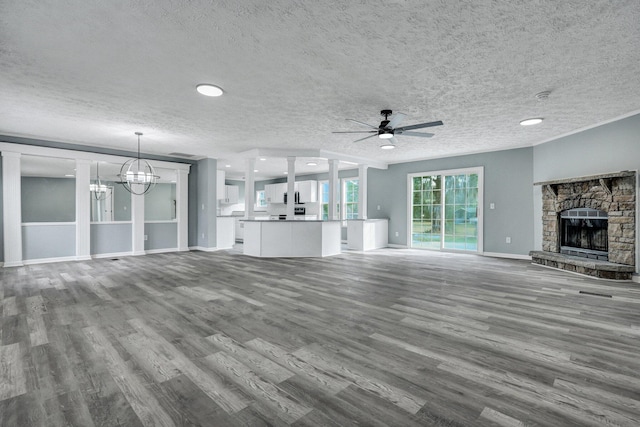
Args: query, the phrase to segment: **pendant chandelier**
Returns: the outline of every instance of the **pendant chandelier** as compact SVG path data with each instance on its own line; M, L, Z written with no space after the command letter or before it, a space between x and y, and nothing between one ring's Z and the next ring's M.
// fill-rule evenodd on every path
M127 160L122 166L118 176L125 189L131 193L137 195L142 195L147 193L152 190L155 186L159 177L156 173L152 165L146 160L140 158L140 138L143 134L140 132L134 132L138 139L138 145L137 158Z
M90 184L90 191L93 195L96 200L102 200L106 199L108 186L101 183L99 172L99 162L96 162L96 178L95 182Z

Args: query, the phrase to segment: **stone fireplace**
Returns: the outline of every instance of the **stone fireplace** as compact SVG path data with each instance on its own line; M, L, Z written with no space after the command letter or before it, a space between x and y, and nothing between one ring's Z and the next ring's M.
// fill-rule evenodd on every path
M629 280L635 269L636 236L635 231L636 205L636 172L625 171L623 172L536 183L542 186L543 224L543 251L532 251L531 256L534 263L550 266L602 278L622 280Z

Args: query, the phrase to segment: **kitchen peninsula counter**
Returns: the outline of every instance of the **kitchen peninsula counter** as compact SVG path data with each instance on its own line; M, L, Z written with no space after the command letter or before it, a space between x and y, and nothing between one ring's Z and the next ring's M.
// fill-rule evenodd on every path
M244 238L243 253L250 256L261 257L322 257L341 254L341 221L303 220L242 220L244 224Z

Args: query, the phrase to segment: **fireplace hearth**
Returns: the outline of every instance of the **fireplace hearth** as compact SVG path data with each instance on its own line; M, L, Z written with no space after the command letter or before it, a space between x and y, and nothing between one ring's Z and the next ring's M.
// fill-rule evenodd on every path
M635 227L636 209L636 173L631 171L534 183L542 186L543 222L542 251L531 251L532 262L603 278L623 280L630 280L635 269L636 233Z

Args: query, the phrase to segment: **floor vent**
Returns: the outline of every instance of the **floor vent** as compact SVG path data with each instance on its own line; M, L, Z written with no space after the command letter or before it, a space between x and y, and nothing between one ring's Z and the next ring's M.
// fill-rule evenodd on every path
M111 259L111 261L119 261L119 259L118 258L115 258Z
M612 295L596 293L585 291L579 291L580 294L584 294L588 295L604 297L608 298L612 298Z

